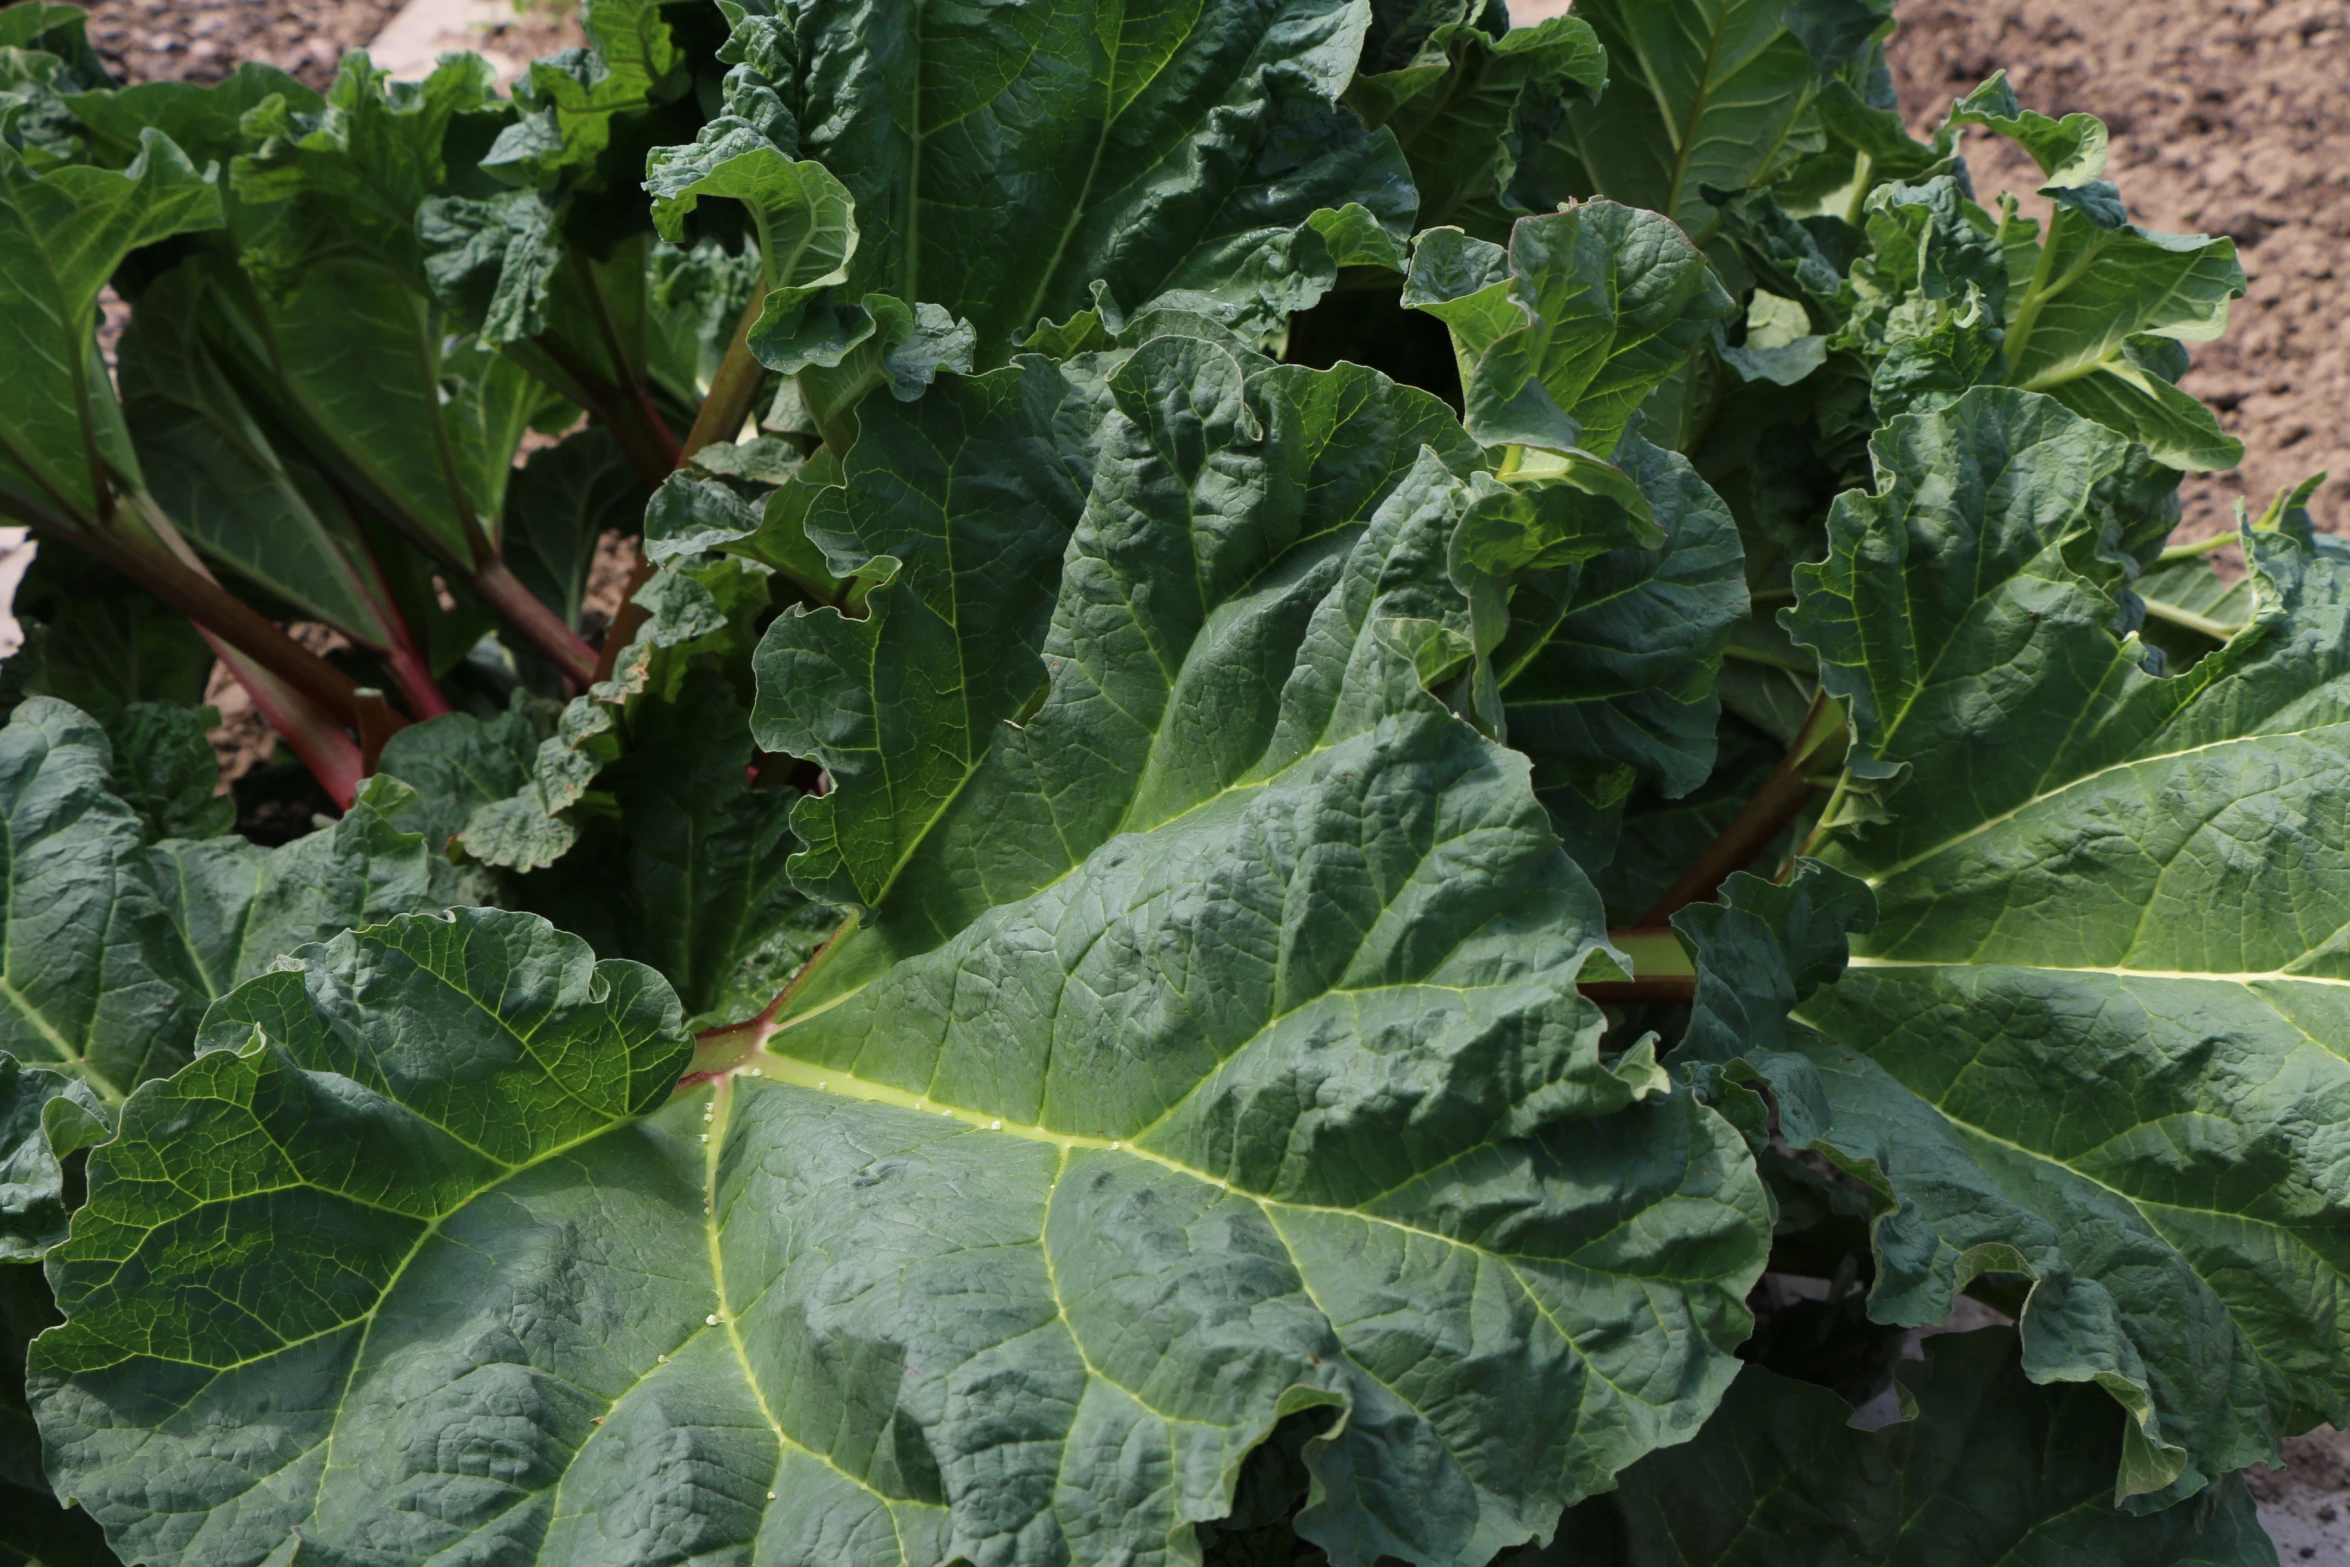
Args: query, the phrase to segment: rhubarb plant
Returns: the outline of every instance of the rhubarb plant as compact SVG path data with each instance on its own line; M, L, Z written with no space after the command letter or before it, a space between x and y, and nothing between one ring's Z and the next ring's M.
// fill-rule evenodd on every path
M508 91L465 55L408 84L351 55L325 93L253 64L214 85L113 82L62 4L0 8L0 325L27 369L0 384L0 507L39 538L0 727L0 1548L36 1562L744 1561L814 1567L1216 1564L2273 1563L2241 1472L2350 1406L2343 973L2350 562L2302 485L2222 539L2173 542L2181 478L2241 454L2179 378L2244 284L2230 244L2132 224L2094 117L2035 114L1995 75L1918 140L1888 94L1884 4L1601 3L1518 28L1493 0L1229 0L1147 17L1050 0L978 13L880 0L586 0L586 48L535 63ZM304 764L222 785L207 738L215 657ZM2035 159L2046 219L1971 183L1966 147L1990 134Z

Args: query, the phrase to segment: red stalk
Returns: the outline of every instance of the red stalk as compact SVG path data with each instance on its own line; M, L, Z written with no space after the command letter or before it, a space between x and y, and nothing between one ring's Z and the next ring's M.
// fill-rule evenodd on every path
M391 644L381 655L404 696L413 717L420 721L453 711L433 678L427 661L404 624L398 624Z
M283 630L224 589L197 558L150 497L133 492L104 533L67 532L64 539L106 561L206 632L238 650L246 659L342 722L356 722L356 681L291 639ZM124 513L135 516L144 527L124 528Z
M302 692L274 675L208 629L199 626L199 631L227 669L249 693L266 722L285 740L341 810L349 811L369 770L359 747L328 712Z
M583 686L594 679L598 651L578 635L569 625L516 578L502 560L497 560L473 573L470 579L474 589L568 678Z
M1637 925L1643 928L1664 927L1674 912L1690 903L1711 901L1728 875L1745 868L1809 806L1821 788L1808 771L1815 756L1843 732L1845 719L1841 706L1823 690L1817 696L1794 742L1757 792L1688 869L1640 918Z

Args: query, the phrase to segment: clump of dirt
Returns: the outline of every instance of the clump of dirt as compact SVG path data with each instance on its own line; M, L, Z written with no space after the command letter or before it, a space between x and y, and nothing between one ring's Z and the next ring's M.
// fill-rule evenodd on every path
M260 60L322 89L332 80L343 51L367 45L399 9L403 0L81 0L89 15L88 34L95 50L117 76L127 82L171 79L209 83L226 77L244 60Z
M2105 120L2112 135L2109 171L2137 222L2151 229L2233 236L2250 285L2221 340L2195 346L2186 388L2218 410L2223 426L2248 448L2240 470L2188 480L2183 540L2231 528L2234 501L2245 496L2256 512L2276 489L2323 469L2337 475L2312 507L2320 527L2350 532L2350 329L2350 112L2350 11L2337 0L1907 0L1896 9L1901 27L1888 49L1903 109L1921 129L1938 121L1951 100L2002 67L2025 106L2054 115L2085 110ZM1980 191L2032 191L2037 172L2012 145L1978 130L1965 146Z

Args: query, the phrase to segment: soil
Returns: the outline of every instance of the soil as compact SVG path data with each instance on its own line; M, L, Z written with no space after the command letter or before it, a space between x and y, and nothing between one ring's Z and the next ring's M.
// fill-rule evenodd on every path
M2350 7L2327 0L1906 0L1889 51L1902 106L1920 129L1938 121L1949 102L2004 65L2023 105L2053 115L2082 109L2105 119L2112 136L2109 170L2137 222L2151 229L2233 236L2250 285L2221 340L2193 347L2194 367L2183 385L2219 411L2222 424L2248 448L2240 470L2187 480L2185 540L2230 528L2238 496L2258 510L2277 488L2324 469L2336 474L2312 507L2320 527L2350 532L2350 212L2350 92ZM2038 183L2029 161L2003 140L1977 130L1965 147L1980 192L2029 191Z
M332 79L343 51L365 46L400 8L402 0L81 0L90 15L88 30L93 46L115 74L125 82L178 79L209 83L223 78L247 58L272 64L322 90Z

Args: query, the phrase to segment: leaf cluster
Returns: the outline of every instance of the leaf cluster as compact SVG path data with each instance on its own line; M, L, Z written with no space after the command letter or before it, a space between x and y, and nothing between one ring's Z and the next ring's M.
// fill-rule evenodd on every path
M1890 98L1884 0L1595 0L1521 28L1492 0L1233 0L1133 14L1060 0L963 9L898 0L585 0L586 48L535 63L507 94L471 55L399 83L354 53L324 94L255 64L210 87L110 81L67 5L0 8L0 503L39 536L22 648L0 668L0 1551L36 1562L753 1561L787 1567L1703 1564L2273 1563L2240 1473L2316 1422L2349 1420L2350 1011L2350 553L2311 527L2306 484L2214 546L2170 547L2180 476L2241 455L2179 376L2244 286L2230 243L2131 223L2094 118L2029 113L1996 75L1916 140ZM216 660L299 759L225 790L206 738ZM1990 134L2031 155L2049 217L1973 187L1964 148Z

